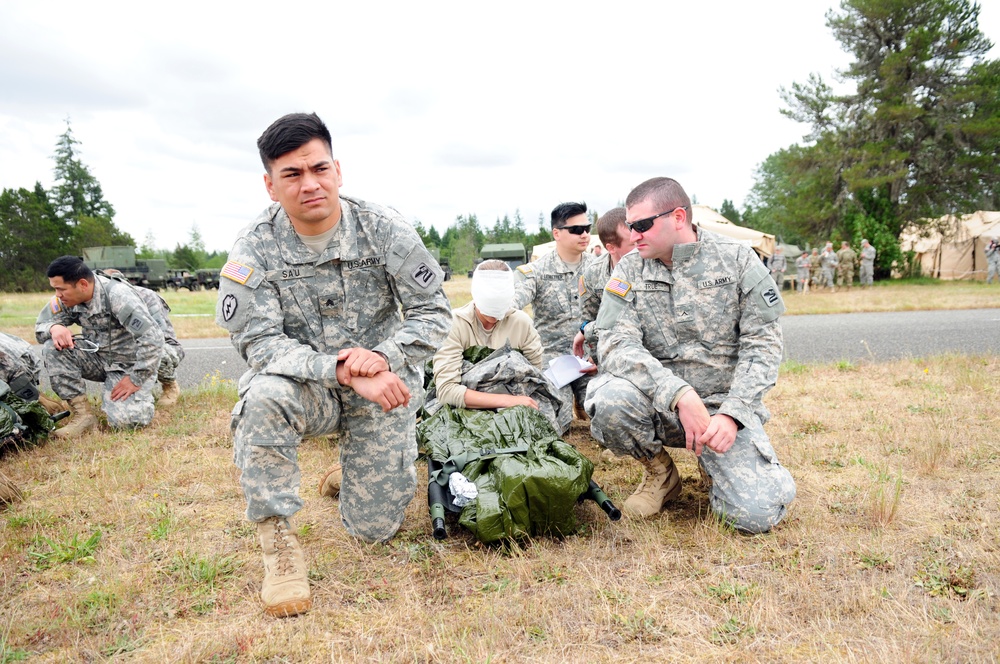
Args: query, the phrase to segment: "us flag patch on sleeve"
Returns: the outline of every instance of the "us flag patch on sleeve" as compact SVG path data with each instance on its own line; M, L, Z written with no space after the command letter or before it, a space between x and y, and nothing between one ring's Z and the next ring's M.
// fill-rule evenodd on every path
M253 273L254 269L234 261L228 261L222 269L220 275L241 284L245 285L247 281Z
M49 303L49 307L52 314L58 313L64 310L61 300L57 297L53 296Z
M611 278L607 283L605 287L605 291L624 298L631 288L631 284L617 278Z

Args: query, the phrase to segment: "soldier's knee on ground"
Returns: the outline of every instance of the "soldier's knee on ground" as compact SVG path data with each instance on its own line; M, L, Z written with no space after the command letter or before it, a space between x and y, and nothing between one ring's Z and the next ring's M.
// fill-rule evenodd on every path
M133 429L148 426L152 421L155 414L155 408L150 395L148 400L137 401L133 398L122 404L115 402L107 403L111 400L108 395L102 408L106 414L108 425L114 429Z
M395 536L403 522L403 515L402 510L396 519L388 519L382 514L377 519L367 520L363 518L352 521L342 515L342 521L348 533L368 543L383 543Z
M788 470L776 463L758 466L757 485L746 490L724 496L717 483L713 483L710 493L710 507L715 514L738 530L753 534L767 532L784 518L787 512L787 507L794 499L796 492L795 483Z

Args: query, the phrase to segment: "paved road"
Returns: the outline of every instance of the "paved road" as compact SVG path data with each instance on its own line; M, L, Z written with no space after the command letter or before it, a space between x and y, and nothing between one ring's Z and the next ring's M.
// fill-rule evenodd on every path
M782 319L786 359L802 362L834 362L840 360L872 360L877 361L953 353L976 354L1000 354L1000 309L977 309L973 310L949 310L885 313L871 313L789 316Z
M789 316L782 319L786 359L802 362L823 362L871 360L877 361L951 353L1000 354L1000 309L967 310ZM246 368L227 338L184 340L186 358L177 371L182 388L192 388L217 371L222 378L237 380Z

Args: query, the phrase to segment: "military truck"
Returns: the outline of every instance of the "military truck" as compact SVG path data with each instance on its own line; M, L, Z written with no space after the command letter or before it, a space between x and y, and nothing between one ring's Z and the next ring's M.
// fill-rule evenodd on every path
M156 290L167 287L169 278L165 259L136 259L135 248L130 246L101 246L84 248L83 257L85 264L92 269L102 269L113 268L118 270L133 284Z
M512 270L526 262L526 251L524 245L520 243L507 243L503 244L485 244L480 252L480 257L475 260L476 266L485 260L494 259L498 259L503 261L509 265ZM475 268L468 273L470 279Z
M187 270L181 269L173 269L168 271L167 287L177 290L184 288L193 291L197 290L200 285L196 276L192 274Z
M203 268L196 270L196 276L199 286L205 290L218 289L220 282L220 270Z

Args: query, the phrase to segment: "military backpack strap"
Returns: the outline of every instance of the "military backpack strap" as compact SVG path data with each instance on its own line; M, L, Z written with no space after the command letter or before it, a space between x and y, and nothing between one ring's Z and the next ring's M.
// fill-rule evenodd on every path
M489 460L501 455L522 453L526 453L530 448L526 445L499 448L484 448L478 451L472 450L453 455L441 463L441 468L431 473L429 481L445 487L448 483L448 479L453 472L460 472L469 464L478 460Z

